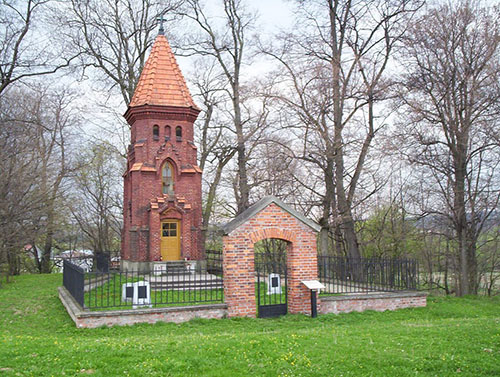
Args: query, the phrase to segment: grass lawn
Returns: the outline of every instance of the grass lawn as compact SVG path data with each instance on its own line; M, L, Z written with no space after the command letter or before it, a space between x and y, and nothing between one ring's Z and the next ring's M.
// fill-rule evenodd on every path
M15 282L0 288L0 376L51 376L92 374L98 376L166 376L170 375L189 376L402 376L426 375L433 376L500 376L500 298L430 298L428 307L381 313L371 312L336 315L324 315L314 319L299 315L291 315L276 319L197 320L178 325L168 323L97 329L76 329L57 297L56 287L62 284L62 275L28 275L15 278Z

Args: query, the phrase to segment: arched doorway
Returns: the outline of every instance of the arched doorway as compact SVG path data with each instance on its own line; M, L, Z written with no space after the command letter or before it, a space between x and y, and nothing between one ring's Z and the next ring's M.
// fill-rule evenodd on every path
M258 317L262 318L283 315L287 313L288 286L287 251L291 244L285 240L276 238L269 238L259 241L254 244L254 261L257 311Z
M255 204L224 226L223 249L224 293L229 316L248 316L253 317L257 315L256 282L261 277L270 279L268 272L260 272L256 274L255 270L259 268L259 257L255 258L254 246L260 241L267 239L278 239L286 242L286 270L278 275L286 274L286 312L291 313L310 313L310 292L301 282L307 280L317 280L317 262L316 235L320 228L317 224L298 213L275 197L266 197Z

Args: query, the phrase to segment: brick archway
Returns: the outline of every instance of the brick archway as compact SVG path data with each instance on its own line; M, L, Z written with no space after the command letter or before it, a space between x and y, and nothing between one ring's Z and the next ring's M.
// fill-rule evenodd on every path
M310 313L310 293L300 281L317 279L317 260L316 235L319 230L318 225L292 209L274 197L268 197L261 200L224 226L223 251L224 289L225 301L228 306L228 313L230 317L243 316L256 317L254 261L254 244L262 239L275 238L282 239L289 242L287 253L288 281L288 313Z

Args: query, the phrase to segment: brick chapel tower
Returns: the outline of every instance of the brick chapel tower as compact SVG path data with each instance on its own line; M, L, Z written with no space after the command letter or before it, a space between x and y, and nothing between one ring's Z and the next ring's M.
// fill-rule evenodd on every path
M201 220L202 216L201 189L201 171L197 164L197 149L193 141L194 134L193 125L200 111L194 103L167 39L160 28L160 33L156 39L140 77L135 93L124 116L131 127L131 143L128 150L127 169L124 175L124 197L121 257L123 269L149 269L154 261L199 260L203 257L201 241Z

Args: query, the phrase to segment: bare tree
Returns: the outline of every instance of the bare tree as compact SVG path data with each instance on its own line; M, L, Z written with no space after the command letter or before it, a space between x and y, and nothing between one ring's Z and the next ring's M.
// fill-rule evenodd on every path
M213 59L224 76L226 81L224 88L231 103L232 110L230 114L232 126L231 132L235 134L236 139L235 146L237 158L237 174L235 182L236 189L235 193L237 205L237 212L240 213L249 207L250 191L247 168L249 153L247 149L247 143L259 128L252 120L248 110L244 104L244 92L242 80L242 67L244 60L244 55L249 53L249 38L248 34L254 21L254 16L248 13L240 0L223 0L223 26L220 21L208 16L198 0L188 0L186 10L181 14L187 19L194 23L200 31L199 33L188 37L182 44L182 49L186 55L198 55ZM222 162L227 158L222 157Z
M221 115L221 108L225 102L224 89L227 85L224 79L213 63L200 58L196 62L197 69L191 80L195 89L195 98L199 100L202 112L195 125L197 142L200 147L199 152L199 166L203 170L204 202L202 219L203 229L203 239L205 239L210 220L216 204L217 192L224 170L236 153L236 149L232 146L231 139L227 137L226 126L227 122Z
M31 243L34 250L40 250L35 245L40 242L44 244L40 254L35 256L39 272L50 272L50 259L57 220L62 211L61 200L64 194L64 182L71 170L70 155L70 130L78 124L71 106L74 97L65 89L55 89L48 86L32 85L30 89L25 88L8 90L3 96L3 100L0 104L2 141L2 220L2 230L5 235L4 244L12 246L8 248L11 273L17 273L20 266L15 260L19 255L24 245Z
M421 4L416 1L354 1L330 0L326 2L300 2L299 22L301 27L295 32L283 36L281 48L264 48L265 52L279 61L284 70L279 86L292 88L277 96L289 109L296 122L286 122L301 128L302 148L293 152L299 158L322 172L323 192L319 192L322 213L319 221L322 228L320 236L320 249L326 252L328 248L330 230L345 242L346 250L350 257L359 258L360 252L355 230L353 209L358 201L378 190L379 186L375 181L361 190L362 173L367 169L367 159L374 137L384 124L381 115L377 113L377 104L385 100L388 81L384 74L395 47L400 40L404 29L400 26Z
M171 18L174 11L182 1L172 0L165 1L143 0L96 0L84 1L72 0L60 7L57 22L67 26L64 38L68 38L82 58L82 63L85 68L95 68L102 79L101 84L103 89L117 88L123 99L124 103L128 105L131 100L141 72L145 64L146 52L151 46L157 34L156 30L159 17Z
M71 161L71 134L78 125L78 118L71 106L76 97L67 89L56 92L51 92L46 88L40 87L36 92L37 101L32 104L32 109L26 109L27 114L33 121L32 125L35 129L37 139L33 146L40 161L39 172L39 191L45 194L44 206L41 212L41 218L37 219L37 227L42 229L43 243L42 254L40 258L39 273L47 273L51 272L50 258L53 247L54 235L57 226L56 221L64 213L62 199L65 194L65 181L77 168Z
M477 242L486 221L497 207L499 199L498 170L500 151L497 144L488 136L494 128L498 134L500 111L500 42L499 7L481 7L479 3L462 1L452 5L445 4L430 9L410 26L402 59L409 72L403 77L398 106L404 106L401 125L404 132L400 140L407 141L406 153L411 163L424 167L435 198L433 205L426 211L440 216L452 225L458 251L460 282L459 295L476 293L478 277L477 264Z
M22 92L13 92L8 96L2 96L0 102L0 170L3 174L0 174L0 264L7 264L7 276L20 273L21 265L20 253L24 245L29 241L26 235L32 235L37 231L29 219L40 211L43 196L36 189L39 172L38 168L40 163L37 155L33 153L31 145L36 142L36 136L28 122L24 122L24 114L14 105L28 99Z
M115 173L124 169L118 155L105 143L93 145L79 157L80 163L84 167L73 179L73 194L71 211L86 241L93 250L96 258L98 254L116 252L120 247L121 217L122 213L121 206L121 193L122 187L120 177Z
M77 57L78 53L69 53L65 48L65 44L55 45L52 37L43 34L47 29L46 24L43 26L50 0L40 1L30 0L26 1L12 0L2 0L0 6L0 94L10 85L20 80L36 76L52 74L69 65ZM49 32L57 33L57 28Z

